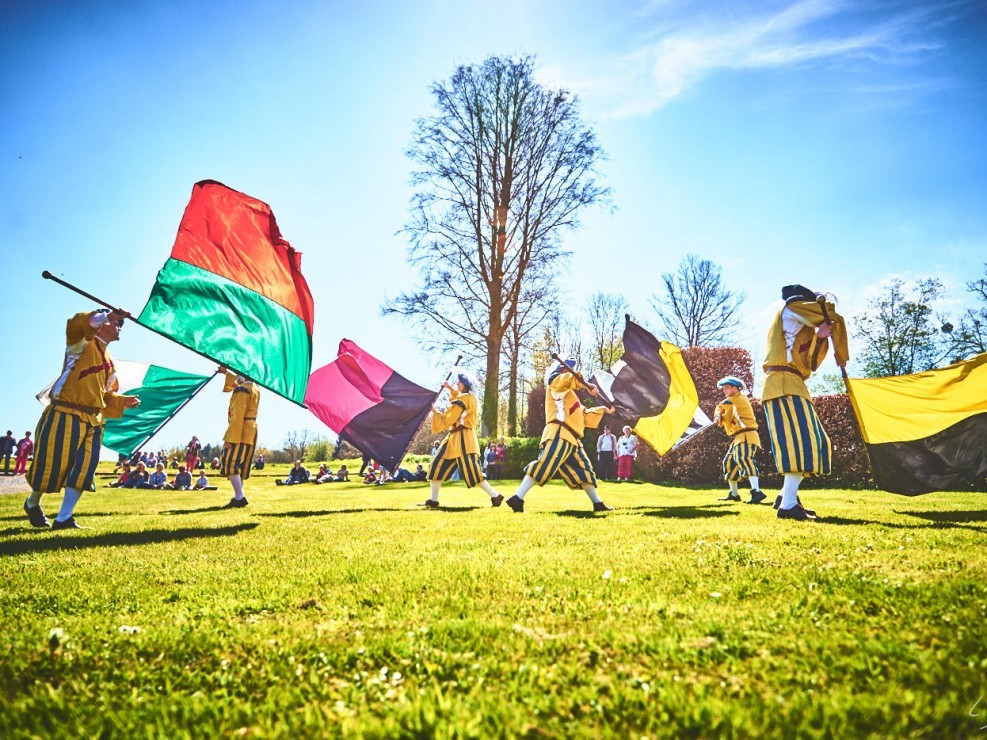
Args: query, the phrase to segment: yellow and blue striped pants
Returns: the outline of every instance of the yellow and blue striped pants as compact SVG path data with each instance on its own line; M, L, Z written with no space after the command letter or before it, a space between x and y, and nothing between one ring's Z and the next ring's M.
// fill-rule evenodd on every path
M220 474L225 477L233 475L240 475L243 481L250 477L256 443L256 439L253 443L225 443L220 462Z
M100 453L103 427L92 425L81 418L49 405L41 416L35 434L36 440L33 461L27 473L27 481L34 491L49 493L58 492L65 486L84 491L93 490L93 481Z
M755 459L759 446L746 442L738 442L731 445L722 461L722 467L724 479L729 482L738 482L750 477L759 475Z
M582 445L573 445L557 436L541 444L539 458L525 466L525 473L530 476L541 486L545 485L557 473L570 489L580 489L585 484L596 486L597 480L590 461Z
M428 481L448 481L456 469L460 471L460 476L468 488L475 487L485 479L479 455L475 453L466 453L460 458L446 457L449 435L442 442L431 462L428 474Z
M800 473L807 476L828 475L831 471L831 442L821 424L810 400L800 396L789 395L763 401L763 407L766 415L772 450L779 474Z

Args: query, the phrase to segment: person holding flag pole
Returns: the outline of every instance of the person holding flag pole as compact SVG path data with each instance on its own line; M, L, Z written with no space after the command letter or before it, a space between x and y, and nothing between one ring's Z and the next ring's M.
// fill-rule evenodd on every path
M799 485L805 476L828 475L831 471L831 443L817 416L805 381L820 365L827 353L832 338L836 363L843 369L849 359L847 335L844 320L826 298L800 284L783 286L782 295L785 304L778 312L769 330L764 366L766 377L762 392L762 400L777 469L784 477L783 487L775 502L778 518L802 521L815 519L815 512L804 507L798 496Z
M128 312L115 308L78 313L66 323L66 346L62 372L52 387L51 402L43 412L35 433L36 443L34 459L27 473L27 481L33 490L23 505L32 527L50 527L54 530L83 528L74 520L74 510L84 490L92 490L106 417L119 418L128 409L138 407L140 398L118 394L119 386L108 345L119 339L123 320L131 316ZM51 523L40 506L43 493L59 492L63 487L65 491L60 511Z
M581 387L595 397L600 395L599 389L588 383L576 369L576 361L571 358L563 360L553 352L552 357L557 363L546 372L546 425L541 439L539 457L525 467L525 475L515 494L507 500L507 505L516 513L524 513L524 497L534 485L544 486L557 473L571 490L582 488L592 502L594 513L613 510L600 499L596 489L597 480L588 456L582 445L582 438L585 428L597 428L605 413L614 413L614 406L585 408L575 392Z
M227 477L234 492L234 496L223 508L245 508L248 504L243 488L243 481L250 477L257 440L257 422L260 394L257 384L239 374L231 372L221 364L217 369L217 373L226 375L223 392L231 393L228 411L228 426L224 438L224 446L220 463L220 475Z
M478 419L477 400L472 391L477 382L473 375L455 366L442 385L442 390L449 390L449 407L441 411L432 403L431 431L435 434L449 430L432 459L427 477L430 482L430 498L421 505L435 510L440 507L438 498L442 482L449 480L457 469L467 488L478 487L490 496L491 506L498 507L504 502L504 496L493 489L484 476L476 430ZM447 381L455 376L455 387Z

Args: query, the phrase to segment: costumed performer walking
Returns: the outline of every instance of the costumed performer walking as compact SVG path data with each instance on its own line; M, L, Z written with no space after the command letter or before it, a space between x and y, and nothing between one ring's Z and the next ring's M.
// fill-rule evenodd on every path
M525 475L515 494L507 500L508 506L516 513L523 513L525 496L534 485L544 486L557 473L570 489L583 489L591 500L594 513L613 510L601 500L596 490L597 480L590 460L582 444L585 428L597 428L605 413L614 413L614 407L584 408L576 393L576 388L583 387L593 396L599 396L599 390L586 383L576 370L576 361L570 357L550 367L546 373L546 392L545 401L546 423L540 443L540 456L525 467Z
M759 490L759 476L755 457L760 447L758 428L751 403L745 394L746 387L742 380L734 376L728 376L719 380L717 384L724 394L724 400L718 404L714 416L714 421L732 440L722 463L723 475L729 486L729 491L726 497L718 500L741 502L737 483L745 477L749 479L751 490L751 498L747 503L757 505L767 497Z
M451 375L456 377L455 387L444 381L442 388L450 391L450 406L442 412L432 405L431 431L435 434L450 430L433 455L427 477L430 482L430 498L424 502L423 506L434 509L439 508L438 497L442 482L450 479L457 470L468 488L478 487L488 494L492 506L496 507L502 504L504 497L492 488L484 475L476 429L478 419L477 400L472 391L478 381L464 370L454 368Z
M248 505L243 489L243 481L250 477L257 438L257 419L260 396L258 385L241 375L230 372L225 366L220 366L216 372L225 374L225 381L223 391L231 393L228 411L228 427L224 437L224 447L220 462L220 475L228 478L235 495L223 508L242 508Z
M51 402L43 412L36 429L34 458L27 472L27 481L32 490L23 506L32 526L59 529L82 529L72 514L84 490L93 490L93 482L100 451L105 418L120 418L126 408L135 408L141 403L138 397L118 394L119 384L107 345L119 339L123 320L131 314L124 311L102 309L77 314L68 320L66 327L66 346L62 372L50 391ZM65 491L60 511L53 522L49 522L40 505L42 494L58 492L64 487Z
M773 452L778 470L785 477L782 490L775 502L778 518L802 521L815 518L815 512L804 507L798 496L799 486L804 476L828 475L831 471L831 443L817 416L805 381L820 365L829 350L829 338L833 340L835 359L840 368L850 359L844 318L836 313L833 303L802 285L783 286L782 295L785 304L778 312L769 329L764 367L766 375L762 397Z

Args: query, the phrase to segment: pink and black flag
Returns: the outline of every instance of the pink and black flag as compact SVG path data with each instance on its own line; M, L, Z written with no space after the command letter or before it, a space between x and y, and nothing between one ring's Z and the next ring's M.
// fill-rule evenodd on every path
M345 339L340 342L337 359L312 373L309 380L304 402L312 413L345 440L390 470L395 469L400 463L438 394L408 380L349 340Z
M314 308L311 294L300 268L301 257L282 236L271 208L263 202L214 181L200 181L195 186L181 222L170 258L159 272L155 286L137 322L245 376L291 401L302 404L311 367Z

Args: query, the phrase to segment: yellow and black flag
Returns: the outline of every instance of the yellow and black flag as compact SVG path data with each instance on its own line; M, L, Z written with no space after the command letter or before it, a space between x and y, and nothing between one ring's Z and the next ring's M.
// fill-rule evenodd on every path
M659 455L663 455L673 448L687 432L691 434L699 403L697 390L678 347L668 342L660 341L626 315L623 336L623 357L607 372L597 370L592 379L608 401L612 402L619 417L633 428L638 437L650 445Z
M869 455L876 483L882 489L896 494L913 495L962 488L987 476L987 352L945 368L909 375L876 379L847 379L849 394Z

